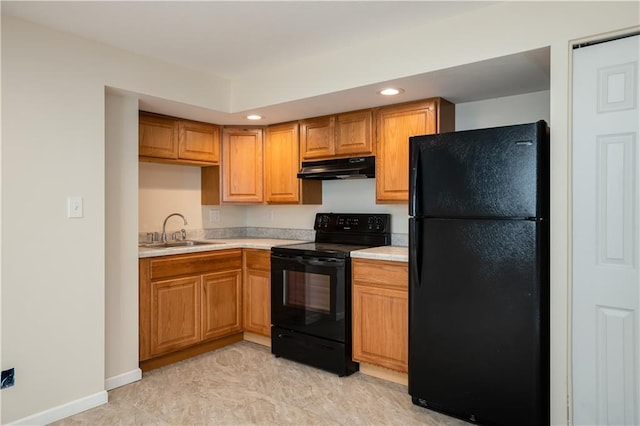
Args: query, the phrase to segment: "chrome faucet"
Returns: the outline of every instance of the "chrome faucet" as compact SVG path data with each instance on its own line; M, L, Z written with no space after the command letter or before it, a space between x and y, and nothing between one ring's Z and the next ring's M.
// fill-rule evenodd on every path
M182 214L178 213L172 213L166 217L163 223L162 234L161 236L162 242L166 243L167 241L166 228L166 224L169 218L173 216L180 216L183 220L185 225L189 224L188 223L186 219ZM185 233L182 234L185 235Z

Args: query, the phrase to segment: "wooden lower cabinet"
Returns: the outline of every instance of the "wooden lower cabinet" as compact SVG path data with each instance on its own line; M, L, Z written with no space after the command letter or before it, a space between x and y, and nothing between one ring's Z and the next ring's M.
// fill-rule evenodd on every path
M271 333L271 316L270 257L270 250L244 249L243 252L244 280L244 330L264 336L270 337Z
M160 281L151 283L150 325L151 327L150 356L158 355L200 342L200 312L201 308L200 297L200 276L190 277Z
M142 367L153 364L153 367L163 365L163 357L170 362L198 354L198 346L203 345L211 349L218 339L227 338L228 344L242 339L242 253L240 249L230 249L217 251L146 258L139 259L139 328L140 350L139 357ZM239 337L231 339L235 334Z
M203 299L202 308L202 338L205 340L224 336L242 331L242 274L241 270L209 274L202 277L202 295Z
M353 357L355 361L364 362L404 373L408 372L408 267L406 262L396 262L356 258L352 260L353 310Z

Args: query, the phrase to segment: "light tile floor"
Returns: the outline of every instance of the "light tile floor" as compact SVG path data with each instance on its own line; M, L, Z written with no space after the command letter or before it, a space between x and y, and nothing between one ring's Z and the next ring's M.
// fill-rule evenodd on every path
M142 380L110 391L108 404L86 411L60 421L54 425L284 425L468 425L468 423L413 405L406 387L358 373L341 378L336 375L271 355L270 349L250 342L241 342L194 358L144 373Z

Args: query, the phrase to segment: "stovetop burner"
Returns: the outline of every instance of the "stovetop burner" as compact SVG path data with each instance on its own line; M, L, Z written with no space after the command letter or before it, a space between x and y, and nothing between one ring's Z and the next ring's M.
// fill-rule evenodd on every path
M319 256L341 258L349 257L351 251L391 244L390 219L390 214L351 214L317 213L314 226L316 233L314 242L299 243L273 247L272 252L294 255Z

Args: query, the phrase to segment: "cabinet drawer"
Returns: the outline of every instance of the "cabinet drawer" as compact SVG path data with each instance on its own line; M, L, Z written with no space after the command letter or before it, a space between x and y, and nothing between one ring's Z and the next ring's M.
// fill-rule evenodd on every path
M353 259L352 274L353 284L362 283L384 287L408 290L408 264L405 262L396 262L379 260L357 259Z
M270 270L270 250L250 249L245 249L244 252L245 259L245 263L244 267L248 269L254 269L268 271Z
M150 279L154 280L190 274L201 274L220 271L225 271L242 268L242 261L241 250L225 250L220 251L192 254L179 255L155 258L150 261Z

